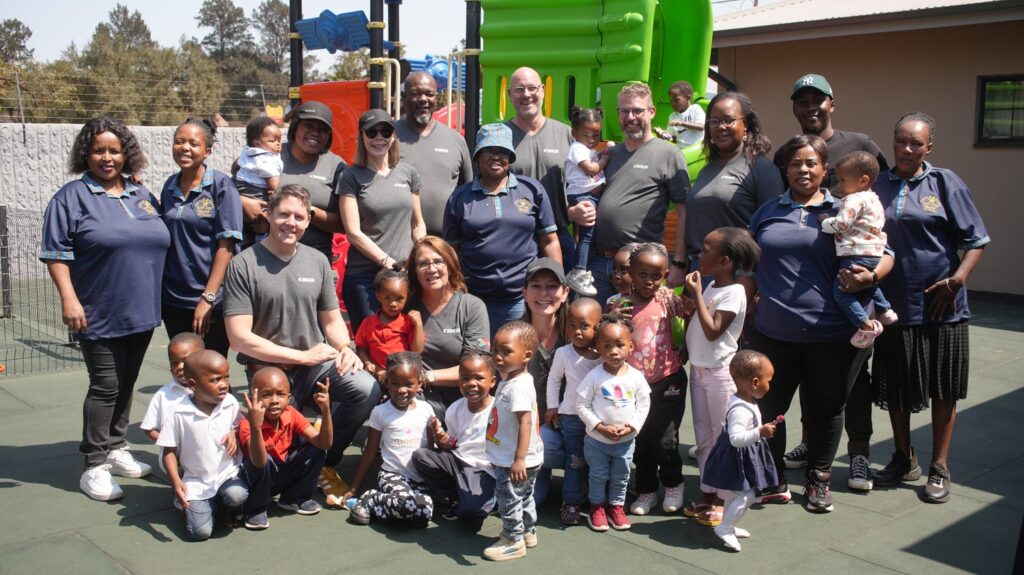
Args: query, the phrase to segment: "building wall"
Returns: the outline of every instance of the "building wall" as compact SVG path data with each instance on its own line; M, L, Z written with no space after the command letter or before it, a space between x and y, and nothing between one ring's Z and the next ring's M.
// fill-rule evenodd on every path
M752 100L776 148L799 131L789 99L794 81L810 71L826 75L836 94L833 127L868 133L892 162L892 127L899 116L908 111L921 110L936 118L935 147L928 161L956 171L969 186L993 241L968 284L971 289L1024 295L1024 269L1014 255L1020 247L1021 219L1024 212L1024 148L974 148L977 76L1024 73L1020 45L1024 32L1024 21L818 39L719 49L719 72L736 83Z

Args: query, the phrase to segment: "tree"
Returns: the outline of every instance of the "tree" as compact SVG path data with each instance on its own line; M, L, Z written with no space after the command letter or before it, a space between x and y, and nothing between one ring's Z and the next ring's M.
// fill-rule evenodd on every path
M34 50L28 48L27 44L32 35L32 30L18 19L5 19L0 25L0 52L5 63L26 63L33 59Z
M281 0L265 0L254 10L250 20L252 27L256 29L259 36L258 48L271 68L283 73L288 73L290 61L289 26L289 6Z
M211 28L212 32L203 38L201 43L208 53L218 59L224 58L233 53L249 50L253 47L253 40L248 28L249 23L242 8L236 6L232 0L205 0L196 19L201 27Z
M369 48L360 48L358 50L341 54L328 72L328 77L333 80L357 80L367 77L369 72Z

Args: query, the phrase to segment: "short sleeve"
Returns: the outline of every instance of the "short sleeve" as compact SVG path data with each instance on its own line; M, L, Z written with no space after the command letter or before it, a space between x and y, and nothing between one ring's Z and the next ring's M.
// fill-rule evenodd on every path
M973 201L971 192L967 186L956 174L947 171L941 183L945 189L945 195L943 199L956 243L957 249L964 250L978 248L987 244L991 241L981 217Z
M409 184L411 193L416 194L420 192L422 185L422 180L419 173L413 166L409 165L408 167L409 171Z
M239 193L233 181L226 176L221 175L215 181L213 192L216 196L217 215L214 226L215 239L229 239L242 240L242 211Z
M463 323L460 327L463 339L463 351L474 349L490 350L490 326L485 304L479 299L468 294L463 294L462 299L464 303Z
M377 406L373 409L367 422L369 427L378 431L382 431L384 426L386 425L384 409L385 409L387 405L386 403Z
M253 303L252 299L251 284L247 276L245 259L241 257L233 257L229 263L225 276L223 287L224 292L223 309L224 316L243 315L254 315Z
M773 199L780 197L785 192L785 186L778 168L766 157L759 155L756 159L753 167L755 200L758 207Z
M463 424L459 407L459 402L457 401L447 407L444 419L441 423L449 434L456 436L462 431Z
M244 418L240 421L237 432L238 445L245 457L249 457L249 442L251 434L251 429L248 420Z
M574 142L569 149L569 153L567 158L571 164L571 165L576 166L582 161L591 159L591 151L586 146L579 142Z
M443 221L443 229L442 234L444 239L453 246L458 246L463 238L461 228L462 213L461 202L462 191L468 186L473 184L467 183L457 189L448 199L445 206Z
M280 176L283 170L283 162L279 155L267 153L269 154L259 154L254 157L254 170L260 177L267 178Z
M535 402L534 398L530 394L532 383L520 381L509 390L509 408L511 412L516 413L530 411L534 409Z
M354 338L354 341L357 346L364 349L369 349L369 337L370 325L374 317L370 317L365 319L360 325Z
M719 311L724 311L738 314L745 309L746 301L746 292L740 284L734 284L724 289L720 293L716 308ZM740 289L732 289L737 286Z
M357 197L361 187L355 176L355 170L347 170L342 172L336 187L336 196L344 196Z
M669 156L667 179L666 184L670 201L678 204L685 203L687 193L690 188L690 180L683 155L679 153L677 148L671 147L671 153Z
M706 117L705 111L698 104L692 104L686 111L684 115L684 120L688 122L701 124L705 123Z
M164 425L162 425L161 432L156 442L158 446L165 447L176 447L180 444L181 436L181 429L179 419L174 412L166 416Z
M296 435L302 436L310 426L308 419L300 412L292 406L288 406L288 409L291 413L293 425L293 430Z
M140 424L140 428L144 431L155 430L159 430L162 416L162 411L161 407L163 403L164 395L159 391L151 398L145 414Z
M558 230L554 217L554 215L551 204L548 198L548 194L544 192L542 184L537 186L530 186L535 203L538 207L536 214L536 235L552 233ZM518 185L525 185L521 183Z
M74 236L76 231L78 218L75 214L72 214L66 201L67 195L59 192L50 202L44 212L42 235L39 258L44 261L70 261L75 259L74 248Z
M317 311L328 311L339 308L338 296L335 287L333 267L331 268L329 260L322 254L314 251L314 255L320 263L321 269L321 291L317 303Z
M460 174L456 185L461 185L473 180L473 165L472 158L469 153L468 146L463 138L458 138L461 158L462 158L462 164L460 170Z

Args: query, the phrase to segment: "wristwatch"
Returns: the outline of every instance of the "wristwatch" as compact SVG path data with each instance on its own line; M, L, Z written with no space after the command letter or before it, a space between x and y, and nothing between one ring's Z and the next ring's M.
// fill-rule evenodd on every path
M436 374L431 370L427 370L424 375L427 385L433 385L436 380Z
M207 292L203 292L202 297L206 302L211 304L215 303L216 299L216 293Z
M684 271L688 270L688 266L686 262L677 260L673 260L672 263L673 266Z

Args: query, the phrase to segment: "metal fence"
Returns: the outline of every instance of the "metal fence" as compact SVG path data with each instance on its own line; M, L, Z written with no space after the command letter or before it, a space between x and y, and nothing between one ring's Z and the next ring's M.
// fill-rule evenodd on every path
M43 212L0 205L0 290L2 294L2 314L0 318L0 362L3 366L5 375L41 373L84 367L81 351L74 337L63 324L61 300L48 275L45 264L38 260L38 249L41 233Z

